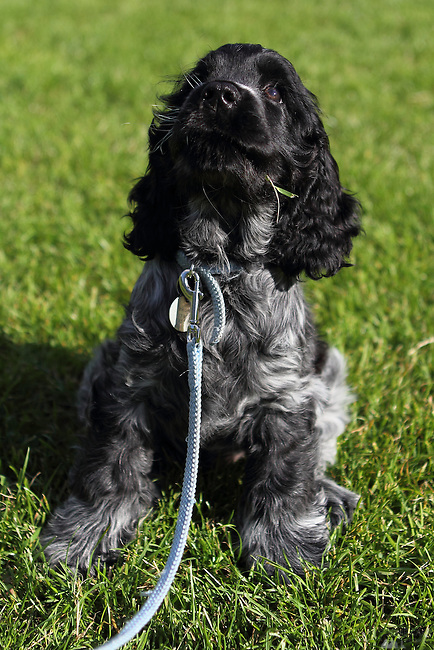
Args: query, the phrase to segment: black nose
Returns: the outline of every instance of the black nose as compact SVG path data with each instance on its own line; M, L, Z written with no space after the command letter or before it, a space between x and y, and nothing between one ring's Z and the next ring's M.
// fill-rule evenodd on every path
M214 81L206 84L203 88L201 98L203 105L215 110L222 108L228 110L234 107L239 101L241 97L241 94L236 85L230 82L222 81Z

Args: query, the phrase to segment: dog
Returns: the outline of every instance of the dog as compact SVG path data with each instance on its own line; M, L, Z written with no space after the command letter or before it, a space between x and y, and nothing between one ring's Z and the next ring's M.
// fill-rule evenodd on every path
M177 295L177 281L182 269L176 260L180 250L192 266L208 269L222 288L227 321L220 344L210 343L213 319L210 297L205 290L200 305L200 322L204 351L203 362L201 448L204 453L245 455L244 481L236 518L244 564L274 574L278 565L285 581L292 572L303 575L308 565L321 566L333 527L350 522L359 497L326 476L326 468L336 460L336 441L349 420L348 407L353 398L347 386L344 358L320 339L303 294L302 275L315 280L333 275L347 265L353 238L361 232L359 202L341 186L337 164L331 154L315 96L305 88L291 63L273 50L250 44L229 44L207 54L190 73L183 75L155 113L149 132L149 166L130 193L132 229L125 237L124 246L145 262L115 340L104 342L86 370L79 394L79 412L86 431L71 477L71 495L50 520L43 539L50 564L65 563L85 573L98 562L113 563L121 547L135 536L137 525L160 496L153 472L156 461L185 452L188 411L186 335L171 326L168 309Z

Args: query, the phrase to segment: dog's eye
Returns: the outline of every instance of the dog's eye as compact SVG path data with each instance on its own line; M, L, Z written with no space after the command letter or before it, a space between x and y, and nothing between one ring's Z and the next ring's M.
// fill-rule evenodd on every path
M267 86L264 91L267 97L272 100L278 103L280 103L282 100L281 94L278 88L274 86Z

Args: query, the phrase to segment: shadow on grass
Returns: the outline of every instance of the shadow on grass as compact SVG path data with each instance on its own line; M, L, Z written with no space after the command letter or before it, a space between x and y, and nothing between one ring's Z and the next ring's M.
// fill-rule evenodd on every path
M73 446L79 426L76 414L76 393L87 357L81 353L64 348L40 344L16 344L0 332L0 438L2 442L0 456L0 473L14 481L30 450L27 471L37 492L44 486L58 495L65 489L67 473L73 457Z

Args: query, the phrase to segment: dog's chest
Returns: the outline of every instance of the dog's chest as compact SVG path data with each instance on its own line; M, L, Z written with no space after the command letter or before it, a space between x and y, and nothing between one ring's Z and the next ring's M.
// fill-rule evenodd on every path
M306 351L306 336L309 326L303 296L297 288L291 289L292 294L279 292L268 283L248 282L246 287L239 283L236 291L225 292L226 314L227 323L222 340L215 351L207 346L206 341L212 325L212 308L207 302L203 307L203 325L205 346L203 376L203 390L205 407L204 422L214 432L236 430L241 420L260 410L264 406L281 408L288 396L297 394L301 389L300 377Z

